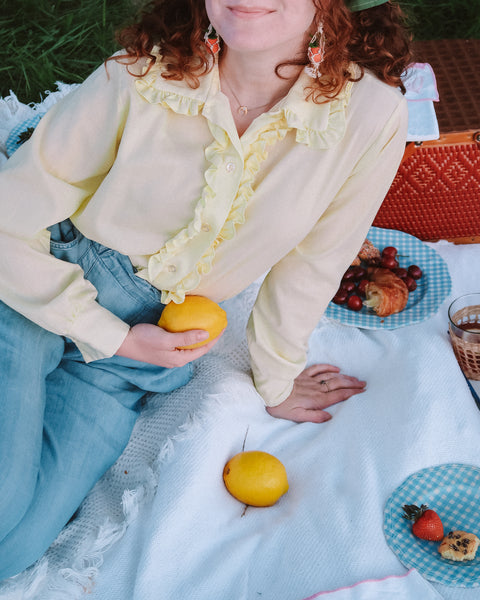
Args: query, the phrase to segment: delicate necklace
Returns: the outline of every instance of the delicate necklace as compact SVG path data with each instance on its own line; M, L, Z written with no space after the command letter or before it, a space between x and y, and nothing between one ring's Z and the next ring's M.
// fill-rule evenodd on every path
M246 116L249 111L253 111L261 109L273 104L282 97L280 96L271 101L259 106L252 107L248 107L244 104L241 103L227 79L223 76L223 82L226 83L234 98L238 105L237 111L240 116Z

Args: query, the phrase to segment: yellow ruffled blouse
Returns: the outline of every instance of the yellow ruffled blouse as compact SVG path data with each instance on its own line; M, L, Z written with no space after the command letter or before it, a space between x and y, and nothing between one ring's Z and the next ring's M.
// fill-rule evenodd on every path
M218 302L231 298L266 273L246 330L255 385L268 406L278 405L290 394L294 379L305 366L308 338L333 295L344 270L353 259L394 176L404 149L407 126L406 102L399 92L366 73L359 83L350 83L336 100L319 105L305 99L305 89L312 80L303 72L288 94L269 111L257 118L240 138L237 133L226 96L221 92L217 67L201 79L200 87L192 89L186 83L162 79L160 62L141 77L133 77L121 63L113 62L99 68L80 86L48 111L29 140L9 159L0 173L0 299L50 331L73 339L87 362L113 355L126 337L129 326L96 302L96 291L78 267L50 256L48 227L67 218L87 237L129 256L139 276L162 291L162 302L182 302L186 294L202 294Z

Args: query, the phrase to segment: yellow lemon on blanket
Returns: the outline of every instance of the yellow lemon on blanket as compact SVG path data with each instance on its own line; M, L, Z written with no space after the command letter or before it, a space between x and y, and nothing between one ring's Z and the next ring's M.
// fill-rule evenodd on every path
M286 470L281 461L271 454L260 451L245 451L236 455L226 463L223 473L223 477L226 488L236 499L248 505L260 507L272 506L283 495L288 491L289 487Z
M180 348L185 349L189 349L204 345L219 335L227 327L227 317L226 313L218 304L203 296L192 295L185 297L184 303L178 304L171 302L165 306L157 325L169 332L183 332L188 330L197 329L205 330L209 332L209 336L206 340Z

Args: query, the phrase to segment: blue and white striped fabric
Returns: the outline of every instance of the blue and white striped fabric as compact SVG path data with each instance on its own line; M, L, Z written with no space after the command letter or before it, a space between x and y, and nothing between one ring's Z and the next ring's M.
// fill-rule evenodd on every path
M411 235L401 231L372 227L367 236L370 241L381 250L387 246L395 246L398 250L400 267L407 267L415 263L423 270L423 277L417 281L417 289L409 294L408 304L402 312L380 318L370 309L364 307L358 312L348 309L346 305L337 305L331 302L327 308L324 316L340 321L344 324L365 329L392 329L421 322L435 314L440 306L449 294L451 289L451 280L447 265L437 252L417 238Z
M396 489L387 502L384 513L384 531L388 544L402 563L408 568L415 568L427 579L444 585L471 588L480 586L480 554L472 561L456 562L442 558L438 551L439 542L426 541L415 537L411 531L411 523L403 518L402 505L407 504L426 505L438 513L444 526L445 535L452 530L461 530L475 534L480 537L480 469L472 465L464 464L443 464L418 471L407 478L403 484Z

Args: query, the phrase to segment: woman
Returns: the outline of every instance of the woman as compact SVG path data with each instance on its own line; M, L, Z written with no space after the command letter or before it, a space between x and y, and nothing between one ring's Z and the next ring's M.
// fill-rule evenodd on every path
M214 342L190 351L176 348L206 338L205 331L170 334L155 326L164 304L194 293L219 301L232 297L267 272L247 326L254 382L272 416L299 421L323 422L331 417L324 409L364 390L366 384L326 364L305 368L308 337L337 288L340 277L355 256L398 167L406 137L406 104L397 87L409 57L399 9L383 0L353 0L348 8L339 0L166 0L154 2L138 24L126 29L120 37L126 51L115 56L44 116L31 139L8 161L0 176L2 220L0 236L1 359L3 389L0 446L4 471L0 488L0 580L18 573L42 555L90 489L119 456L128 441L142 398L148 392L168 392L188 382L193 361L209 351Z

